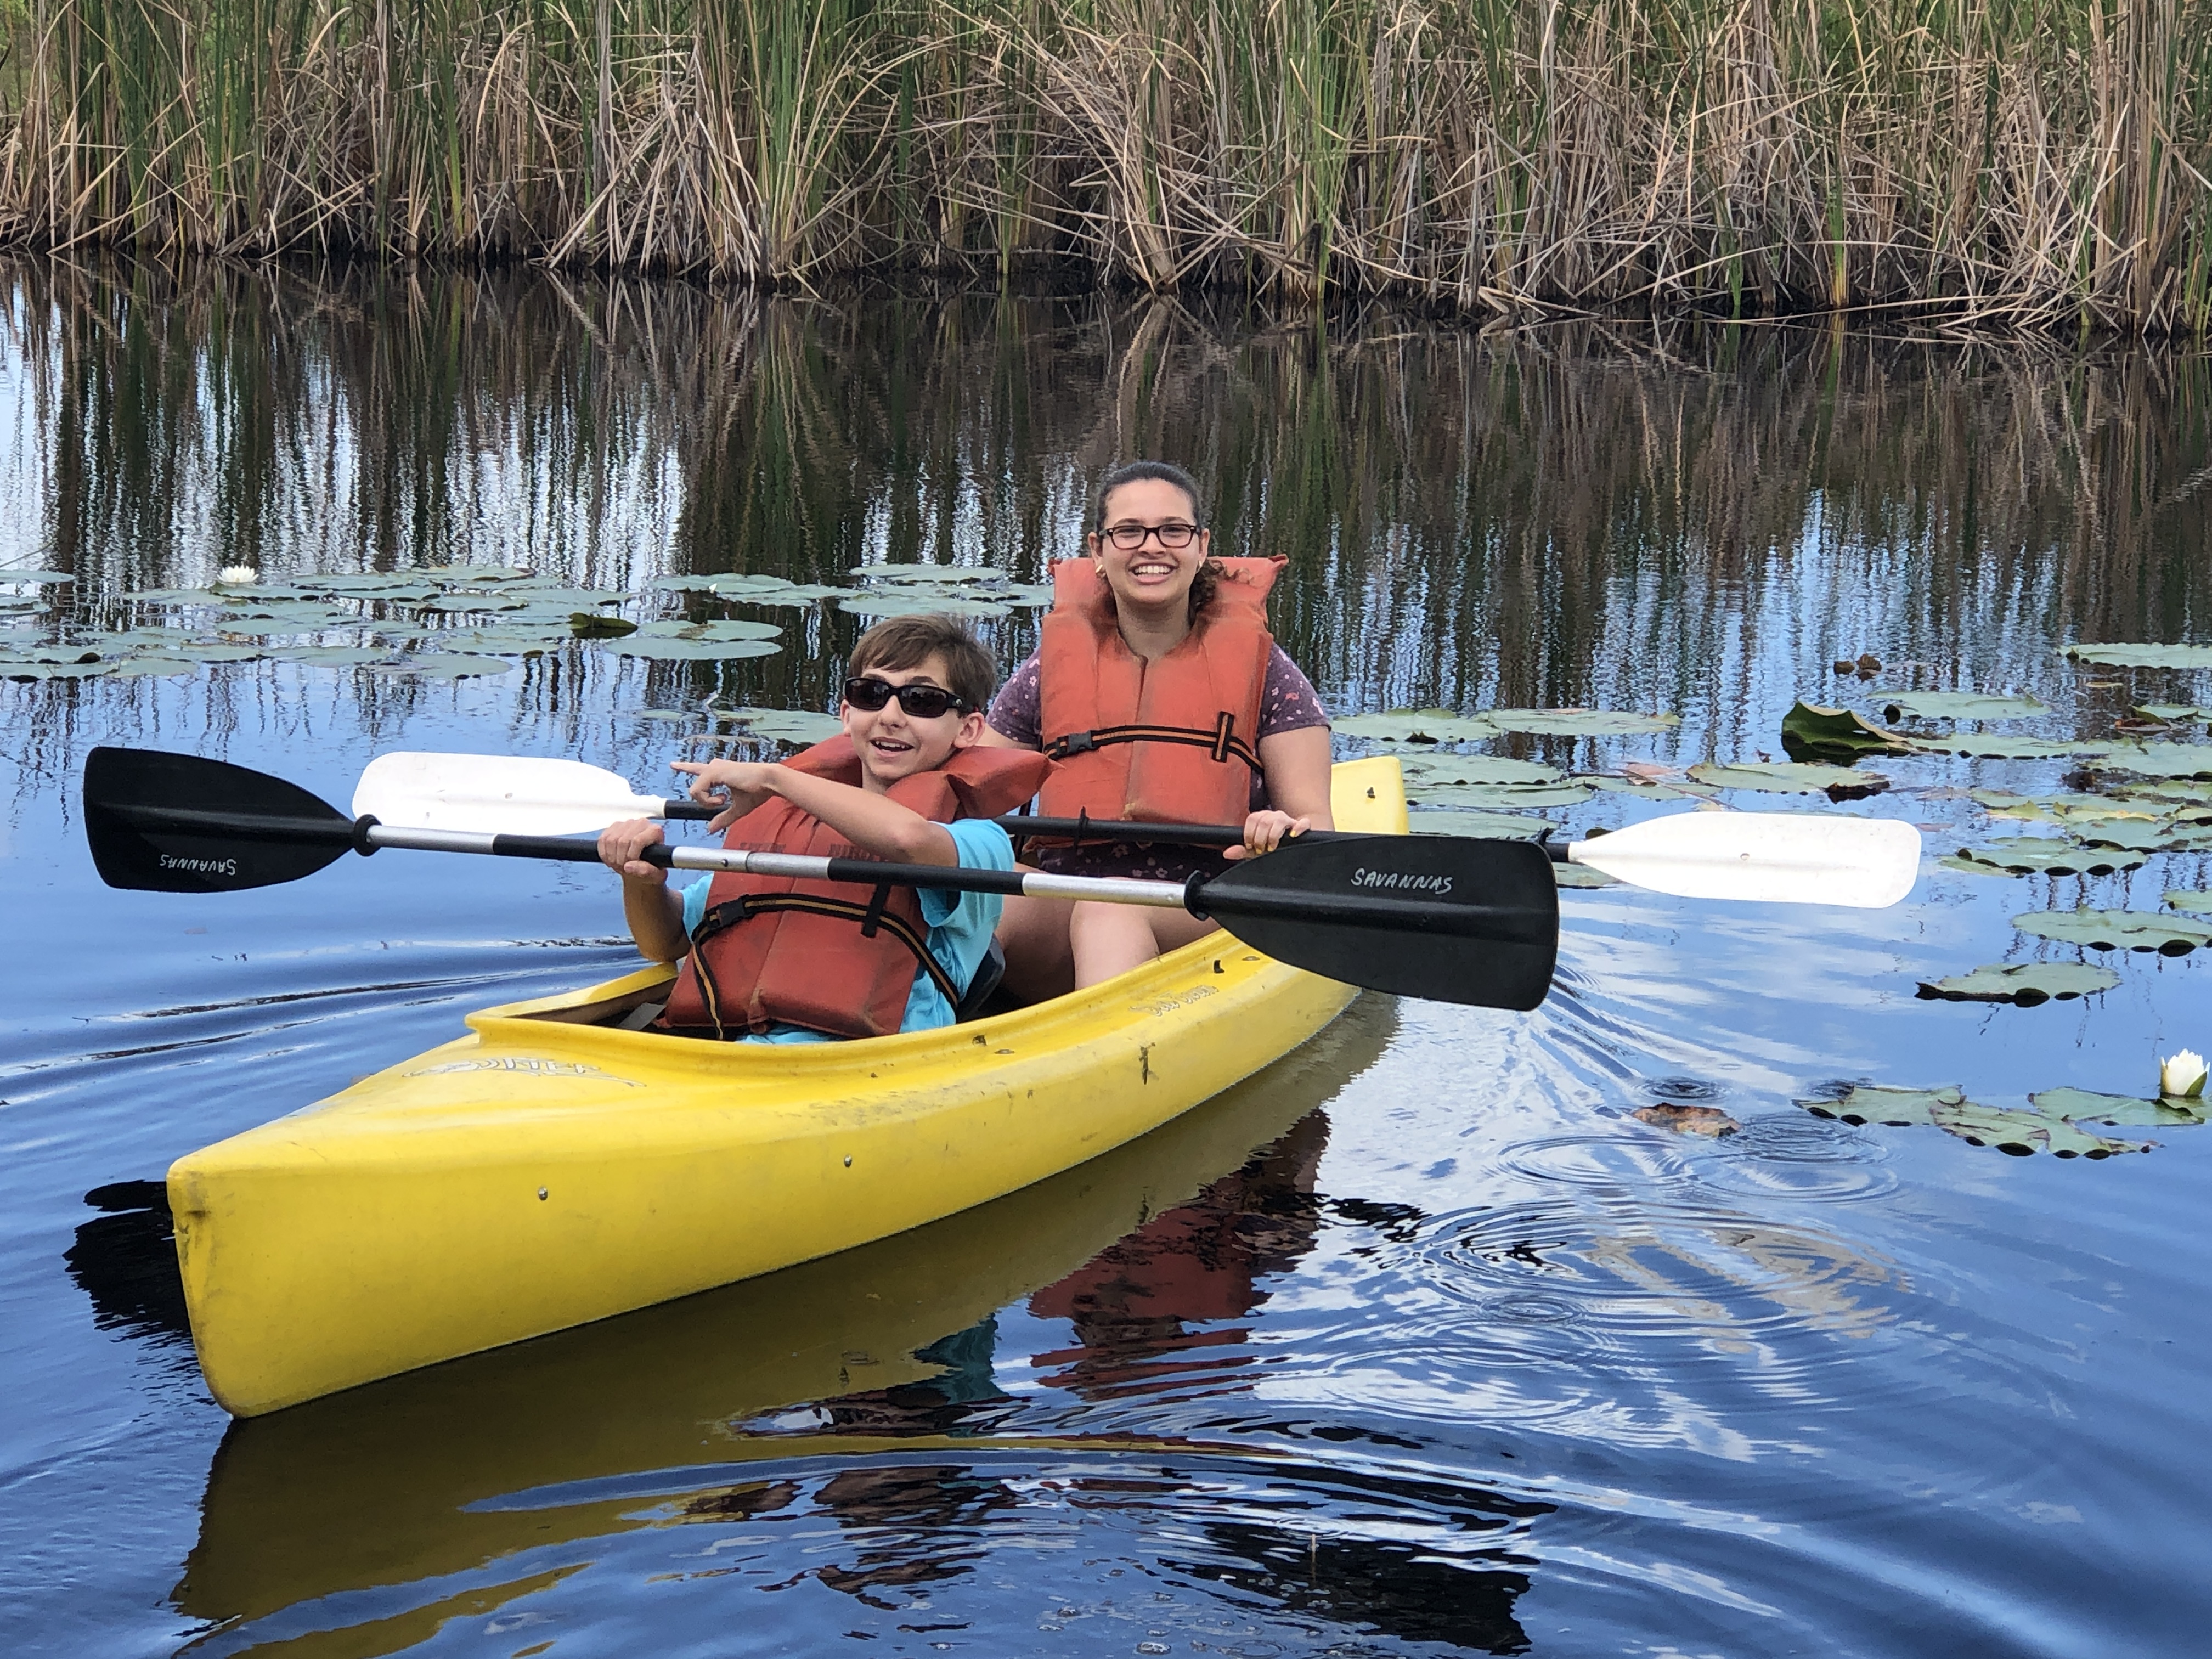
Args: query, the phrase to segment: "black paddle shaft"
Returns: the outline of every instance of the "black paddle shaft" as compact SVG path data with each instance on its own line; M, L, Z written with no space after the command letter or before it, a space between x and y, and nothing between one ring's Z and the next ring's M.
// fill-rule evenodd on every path
M1534 842L1333 834L1297 838L1275 852L1183 884L1080 881L1027 873L838 859L822 861L827 880L1073 898L1122 896L1143 903L1182 902L1194 916L1219 919L1233 936L1277 960L1347 983L1436 1000L1524 1011L1540 1004L1550 986L1558 940L1558 894L1546 852ZM314 872L352 850L367 854L386 846L599 863L595 841L573 837L404 830L349 818L299 787L248 769L190 756L101 748L88 756L84 787L88 840L101 878L114 887L175 893L234 890L290 881ZM655 846L646 855L657 865L694 869L701 851Z

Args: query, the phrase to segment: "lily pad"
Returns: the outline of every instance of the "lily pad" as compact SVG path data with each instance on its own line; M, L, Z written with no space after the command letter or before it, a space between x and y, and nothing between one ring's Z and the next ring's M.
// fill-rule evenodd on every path
M1007 607L993 600L958 595L927 586L914 592L915 585L901 584L882 592L842 594L838 602L841 611L878 618L937 614L967 617L997 617L1010 614Z
M1480 717L1500 731L1536 735L1589 736L1644 735L1668 731L1680 725L1680 716L1668 714L1646 714L1632 712L1581 708L1543 709L1501 708L1481 711Z
M623 617L579 611L569 617L570 630L574 636L580 638L618 638L637 632L640 625Z
M2013 965L1992 964L1976 968L1967 974L1919 983L1918 994L1923 999L2008 1002L2027 1008L2051 1000L2070 1000L2110 989L2121 982L2119 975L2102 967L2075 963L2033 963Z
M744 620L731 619L692 623L677 619L645 623L635 631L641 636L653 638L672 638L697 641L730 641L779 639L782 631L775 625Z
M2179 1101L2103 1094L2068 1086L2032 1094L2030 1100L2041 1115L2075 1123L2097 1122L2113 1127L2181 1127L2200 1125L2206 1121L2206 1113Z
M1620 793L1656 802L1714 798L1720 791L1710 786L1692 781L1686 777L1648 780L1604 774L1577 774L1571 781L1601 792Z
M2212 916L2212 891L2203 890L2167 891L2163 901L2168 907L2185 912Z
M217 605L234 602L234 597L200 589L159 588L124 592L118 596L123 600L161 607L185 607Z
M428 568L420 574L441 581L476 584L529 581L538 574L533 569L491 565L449 565Z
M1452 754L1409 757L1401 766L1407 787L1457 784L1558 784L1562 779L1556 769L1534 763L1507 757L1478 755Z
M1781 722L1781 742L1792 762L1832 762L1846 765L1866 755L1899 752L1905 747L1905 740L1896 733L1874 725L1852 710L1810 704L1800 700L1795 703Z
M1417 785L1408 781L1408 799L1423 806L1465 808L1483 811L1547 808L1578 805L1591 799L1592 791L1577 783L1516 785Z
M1953 855L1947 855L1936 860L1940 867L1991 878L2006 878L2015 873L1999 866Z
M1796 763L1706 763L1688 769L1691 780L1718 788L1790 793L1825 793L1836 800L1863 798L1888 788L1887 777L1839 766Z
M2132 779L2116 782L2113 786L2115 803L2134 811L2166 811L2198 807L2212 810L2212 783L2199 780L2173 779L2140 782Z
M2050 707L2030 696L1999 696L1980 693L1949 691L1877 691L1875 695L1883 700L1886 718L1893 720L1905 716L1925 719L1984 721L2030 718L2050 714Z
M1933 1124L1976 1146L1991 1146L2013 1155L2026 1156L2043 1147L2063 1158L2083 1156L2099 1159L2118 1152L2148 1151L2148 1144L2117 1141L2089 1133L2062 1118L2037 1111L2008 1111L1966 1100L1957 1087L1928 1091L1859 1086L1839 1102L1800 1102L1815 1115L1856 1124L1875 1123L1888 1126Z
M570 613L617 604L636 596L624 591L592 590L540 584L534 582L500 588L501 595L519 598L533 608Z
M1575 864L1556 863L1552 866L1556 885L1562 888L1578 889L1597 889L1621 884L1618 878L1590 867Z
M740 707L736 708L712 710L714 718L737 722L750 735L799 744L811 744L841 734L842 724L836 716L815 711Z
M123 659L110 665L112 674L117 678L179 676L197 673L199 665L191 661L148 656L134 656Z
M776 654L781 648L777 641L756 639L722 640L648 636L641 633L608 642L606 648L616 654L658 660L716 660L736 659Z
M750 591L726 591L717 587L713 596L729 603L748 605L759 608L782 606L795 608L811 608L818 600L842 598L850 590L821 586L789 586L774 590Z
M532 602L522 593L508 591L444 592L422 607L430 612L454 613L495 612L521 610Z
M994 592L991 597L1014 609L1047 609L1055 602L1055 591L1048 585L1031 585L1012 584L1004 589Z
M317 666L333 667L356 666L390 660L393 654L389 647L302 646L271 648L266 654L270 659Z
M68 662L41 662L18 660L0 661L0 676L11 680L27 681L96 678L113 673L118 666L114 661L95 659L88 661Z
M2191 705L2169 704L2147 704L2137 706L2133 712L2143 717L2176 724L2191 724L2201 722L2212 722L2212 708Z
M0 569L0 586L47 586L73 584L76 579L69 573L49 569L33 568L29 569Z
M496 656L459 654L417 653L381 665L373 672L397 675L410 675L422 678L454 679L470 677L487 677L512 672L514 665Z
M224 641L186 641L164 650L178 659L204 663L237 662L260 659L270 654L267 647Z
M1443 835L1479 839L1522 840L1532 838L1545 830L1557 827L1548 820L1539 817L1516 816L1509 813L1436 811L1420 811L1407 813L1408 832L1417 835Z
M2012 918L2015 927L2035 937L2101 950L2124 949L2179 956L2212 942L2212 920L2202 926L2177 921L2160 914L2081 908L2071 911L2032 912Z
M1958 732L1941 737L1909 739L1911 750L1931 754L1948 754L1984 758L2025 760L2103 757L2112 752L2112 745L2084 741L2028 738Z
M2116 643L2112 644L2079 644L2065 647L2065 654L2076 659L2116 666L2185 669L2212 668L2212 646L2169 645L2146 643Z
M1500 729L1483 715L1464 716L1443 709L1402 709L1332 720L1331 726L1335 735L1381 742L1412 742L1425 744L1453 744L1497 736Z
M2118 849L2090 850L2063 839L2043 837L2016 837L1959 849L1958 857L1966 862L1990 866L2012 874L2039 873L2103 875L2139 867L2148 860L2145 854Z
M2123 745L2108 750L2102 761L2104 767L2146 775L2171 778L2212 779L2212 744L2185 744L2160 743L2147 744L2139 749Z
M854 577L908 584L955 585L998 582L1006 580L1009 573L1000 568L981 566L945 566L916 563L881 563L854 568L848 573Z

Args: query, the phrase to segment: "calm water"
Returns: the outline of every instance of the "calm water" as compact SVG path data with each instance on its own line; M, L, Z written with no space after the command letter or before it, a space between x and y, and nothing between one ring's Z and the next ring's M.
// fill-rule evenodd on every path
M856 618L820 605L766 611L660 592L623 611L779 622L781 653L726 664L641 661L577 645L459 680L295 661L219 662L187 675L0 682L0 872L9 919L0 1071L1 1613L9 1652L313 1656L738 1653L2179 1655L2203 1652L2212 1129L2110 1129L2159 1149L2100 1160L2008 1157L1930 1128L1850 1127L1800 1107L1852 1081L1963 1090L2000 1108L2057 1085L2143 1095L2161 1053L2212 1045L2206 960L2039 944L2010 918L2079 904L2146 911L2212 880L2202 854L2099 878L1927 872L1911 902L1886 913L1729 907L1612 889L1570 893L1559 987L1531 1017L1369 998L1308 1048L1150 1139L994 1206L845 1257L238 1425L200 1387L153 1189L170 1159L456 1034L466 1009L605 977L629 962L611 883L586 872L392 854L285 888L210 900L108 892L82 852L73 779L94 743L189 749L282 774L341 804L371 756L395 747L576 756L647 782L684 745L684 726L638 717L720 699L819 709ZM612 591L668 574L749 571L831 583L882 557L994 564L1028 581L1074 544L1086 477L1131 453L1184 458L1218 490L1225 540L1291 557L1277 621L1334 708L1586 705L1681 714L1656 738L1500 738L1486 750L1578 770L1780 756L1779 720L1801 693L1880 712L1873 685L2025 690L2055 712L2002 731L2102 740L2133 702L2212 702L2212 674L2079 669L2056 649L2070 640L2212 642L2212 371L2203 358L2069 356L1789 333L1584 331L1483 339L1388 315L1289 331L1154 304L902 297L762 303L682 289L295 270L158 272L40 264L0 270L0 564L72 572L0 647L160 621L120 593L203 583L234 562L287 574L503 563ZM1963 791L2059 787L2064 761L1869 761L1893 787L1844 808L1936 825L1930 853L2005 835ZM1916 982L1987 963L2084 959L2115 967L2117 988L2032 1008L1917 1000ZM1667 1134L1631 1115L1656 1101L1720 1107L1743 1126L1718 1141ZM1675 809L1607 793L1549 816L1579 829ZM1008 665L1034 636L1022 611L981 625ZM1870 683L1829 668L1864 650L1891 665ZM1735 806L1826 806L1819 798L1735 793Z

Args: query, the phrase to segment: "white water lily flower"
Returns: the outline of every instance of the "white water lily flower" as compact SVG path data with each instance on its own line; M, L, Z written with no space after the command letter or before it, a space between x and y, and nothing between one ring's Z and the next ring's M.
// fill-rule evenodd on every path
M2160 1074L2160 1094L2169 1097L2191 1099L2202 1097L2207 1079L2207 1064L2203 1057L2189 1049L2184 1049L2162 1062Z
M232 585L247 585L258 581L258 570L252 567L234 566L223 568L219 573L217 579L222 583Z

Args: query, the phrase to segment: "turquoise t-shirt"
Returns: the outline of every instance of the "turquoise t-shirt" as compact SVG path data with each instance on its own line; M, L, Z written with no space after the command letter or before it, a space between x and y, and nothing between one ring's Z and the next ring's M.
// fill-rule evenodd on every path
M986 954L1004 906L1000 895L918 889L928 950L964 993ZM1005 830L989 819L963 819L945 825L955 841L959 868L1010 871L1015 866L1012 841ZM930 976L918 970L900 1029L902 1033L927 1030L954 1024L955 1010ZM706 874L683 889L683 925L688 935L704 919L713 877ZM783 1043L830 1042L842 1039L807 1028L781 1024L741 1041Z

